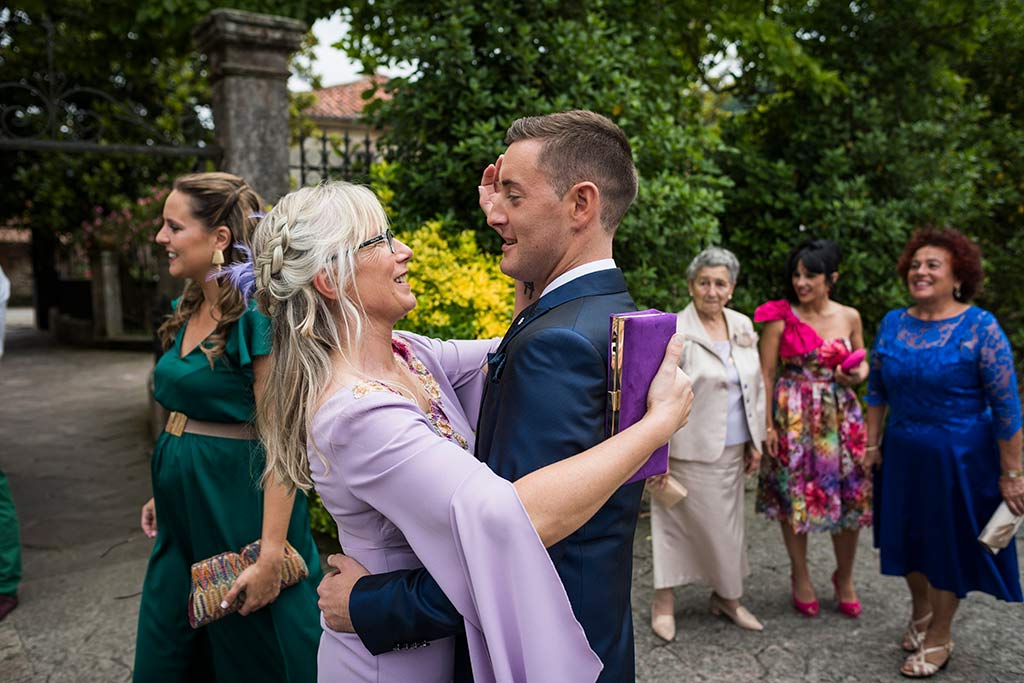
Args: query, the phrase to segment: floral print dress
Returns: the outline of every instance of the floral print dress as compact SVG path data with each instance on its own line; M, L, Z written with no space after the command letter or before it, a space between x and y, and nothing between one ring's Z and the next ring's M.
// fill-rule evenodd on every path
M796 533L821 532L835 533L870 526L872 519L872 479L864 466L866 435L861 406L853 389L836 383L834 369L851 348L847 339L832 339L797 356L782 357L782 367L774 386L773 421L779 440L776 459L767 454L762 460L756 507L757 511L774 520L788 521Z

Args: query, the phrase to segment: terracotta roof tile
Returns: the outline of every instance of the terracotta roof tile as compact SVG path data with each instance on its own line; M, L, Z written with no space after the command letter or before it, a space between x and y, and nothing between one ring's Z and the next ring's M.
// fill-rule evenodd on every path
M312 94L316 97L316 103L306 110L306 114L315 119L358 119L361 115L363 108L371 100L366 100L362 96L365 91L371 88L374 82L381 84L386 83L389 79L385 76L367 76L353 82L313 90ZM378 91L372 99L390 99L392 94Z

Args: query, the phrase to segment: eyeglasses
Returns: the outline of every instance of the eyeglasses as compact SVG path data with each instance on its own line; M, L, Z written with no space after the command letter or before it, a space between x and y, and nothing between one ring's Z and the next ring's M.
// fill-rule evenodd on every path
M387 228L381 233L361 243L357 247L357 251L367 247L375 245L385 240L392 255L397 252L394 245L394 236L390 228Z

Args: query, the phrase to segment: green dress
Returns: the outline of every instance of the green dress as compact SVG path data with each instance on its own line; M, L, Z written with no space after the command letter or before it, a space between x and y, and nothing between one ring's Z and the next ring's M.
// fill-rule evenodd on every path
M264 681L315 682L321 630L316 589L322 577L318 553L311 535L306 497L300 492L296 497L286 538L305 558L311 574L306 581L283 590L273 603L245 617L235 613L195 631L188 624L187 609L191 564L224 551L236 550L261 537L263 496L258 482L265 462L258 442L187 434L176 437L164 431L155 444L152 459L152 478L157 517L158 533L145 578L139 616L134 675L136 683L187 681ZM249 310L229 330L224 351L211 369L205 354L198 347L181 359L182 330L154 368L155 398L168 410L179 411L197 420L236 423L250 421L254 415L253 358L270 352L269 321L255 310Z
M21 576L21 557L19 531L19 525L13 498L11 494L7 478L2 469L0 469L0 595L16 596Z

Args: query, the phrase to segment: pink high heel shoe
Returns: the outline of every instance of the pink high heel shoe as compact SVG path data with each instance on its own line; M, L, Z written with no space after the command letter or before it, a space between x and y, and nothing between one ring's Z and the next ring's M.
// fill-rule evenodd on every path
M791 593L792 603L795 609L806 617L814 617L818 615L820 610L818 599L808 602L804 602L797 599L795 591L795 579L791 574Z
M838 572L836 569L832 576L832 581L835 593L835 600L837 604L838 611L847 616L853 618L858 618L862 612L862 608L859 599L852 602L844 602L840 600L838 582Z

